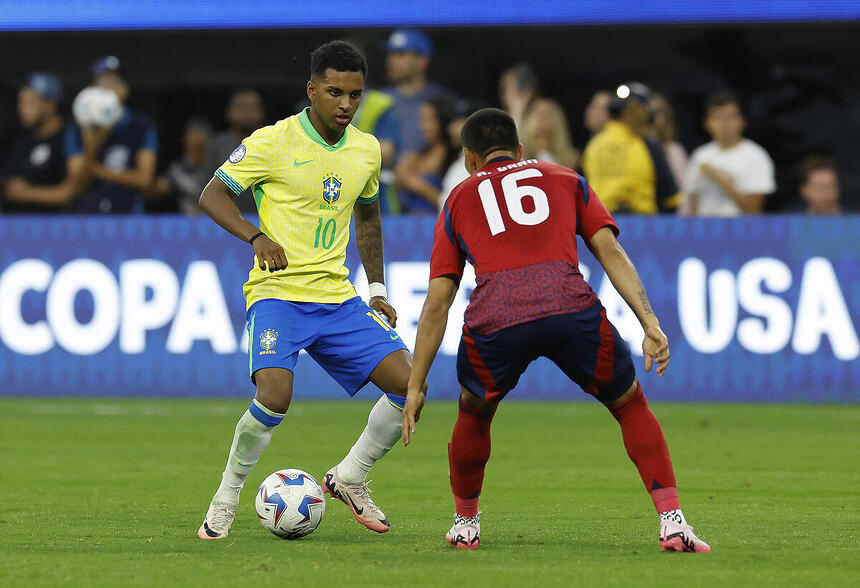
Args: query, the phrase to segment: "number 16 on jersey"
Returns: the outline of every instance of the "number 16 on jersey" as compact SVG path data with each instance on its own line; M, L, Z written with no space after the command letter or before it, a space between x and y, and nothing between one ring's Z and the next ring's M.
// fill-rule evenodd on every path
M514 222L520 225L530 226L539 224L545 221L549 215L549 207L547 195L542 189L532 185L517 183L521 180L544 176L538 169L526 169L505 175L501 180L501 186L507 210L510 217ZM490 179L485 179L477 186L482 205L492 236L503 233L506 229L494 188ZM527 197L531 197L534 205L534 210L526 213L522 200Z

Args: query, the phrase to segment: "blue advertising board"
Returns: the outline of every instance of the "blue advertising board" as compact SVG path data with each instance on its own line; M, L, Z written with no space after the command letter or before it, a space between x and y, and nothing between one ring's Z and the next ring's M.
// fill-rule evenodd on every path
M0 396L251 396L242 290L252 258L251 247L230 236L206 218L168 217L0 217ZM787 216L711 219L620 217L621 241L636 265L672 346L672 362L664 379L642 371L641 328L587 249L580 245L581 269L607 309L607 314L631 346L644 387L651 399L674 401L759 402L860 402L860 346L857 333L860 314L860 216L833 218ZM399 314L398 332L411 348L426 288L434 220L430 218L389 218L383 222L389 297ZM475 275L467 272L451 313L445 338L431 373L431 397L456 398L455 357L463 312ZM512 394L515 399L580 399L585 396L547 360L535 361ZM301 356L296 371L296 398L342 398L346 395L307 355ZM355 249L349 249L348 262L357 291L366 297L368 287ZM369 385L363 395L379 394Z
M860 17L860 3L856 0L725 0L721 2L660 0L577 0L499 0L390 2L385 0L328 0L324 5L312 0L189 0L169 2L142 2L132 0L0 0L0 30L205 29L262 28L324 28L418 26L494 26L675 23L851 21Z

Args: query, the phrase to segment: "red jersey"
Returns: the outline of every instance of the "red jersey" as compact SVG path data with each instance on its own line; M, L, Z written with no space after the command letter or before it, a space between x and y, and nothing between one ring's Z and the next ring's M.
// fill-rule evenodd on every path
M471 331L481 334L491 334L504 328L550 316L586 310L599 300L579 271L576 241L576 233L588 241L601 227L610 227L617 236L619 228L583 176L561 166L533 159L518 161L505 159L492 162L463 182L452 191L436 224L431 262L430 279L447 276L460 281L466 259L474 266L477 284L465 313L465 323Z

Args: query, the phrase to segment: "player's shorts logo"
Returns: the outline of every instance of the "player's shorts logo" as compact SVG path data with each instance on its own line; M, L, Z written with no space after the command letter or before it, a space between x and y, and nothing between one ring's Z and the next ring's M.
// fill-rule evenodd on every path
M341 191L342 182L333 176L329 176L323 183L323 200L329 204L332 204L339 199Z
M241 144L233 150L229 156L228 159L229 162L235 164L241 161L244 157L246 153L246 148L244 144Z
M278 337L278 331L271 329L267 329L260 334L260 346L262 350L259 355L270 354L275 354L274 348L276 345Z

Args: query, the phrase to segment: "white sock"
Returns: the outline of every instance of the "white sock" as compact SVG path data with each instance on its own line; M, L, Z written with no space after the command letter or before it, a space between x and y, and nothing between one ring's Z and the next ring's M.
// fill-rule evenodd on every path
M675 522L681 525L687 525L687 523L681 509L677 509L668 511L659 514L660 520L661 522L666 521L670 521Z
M275 426L283 419L284 415L271 411L254 399L251 406L243 415L238 422L236 428L226 467L222 475L222 481L215 495L215 501L238 504L239 494L248 476L272 438Z
M383 394L374 406L369 414L367 426L347 455L337 466L337 475L345 483L360 483L365 481L368 473L375 462L384 456L397 442L401 436L402 411L390 403L387 397Z

